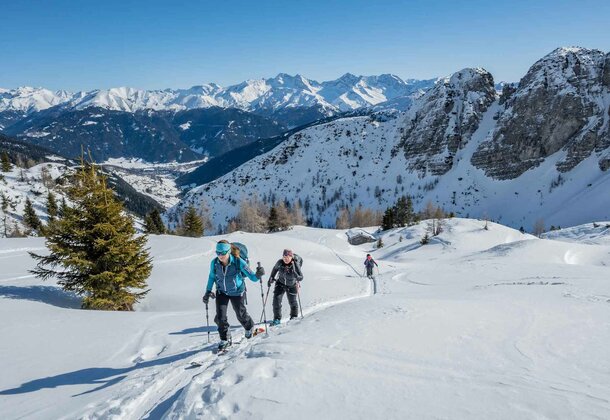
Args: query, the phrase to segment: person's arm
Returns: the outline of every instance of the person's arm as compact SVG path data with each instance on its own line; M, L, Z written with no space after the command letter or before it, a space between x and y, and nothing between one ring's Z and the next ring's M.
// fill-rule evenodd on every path
M259 280L256 276L256 275L251 269L248 265L243 259L239 258L240 273L242 273L246 275L250 280L254 282L258 282Z
M373 262L375 265L376 266L378 267L378 265L376 261L374 259Z
M280 266L280 261L278 261L274 266L271 273L269 277L269 279L271 279L275 280L275 276L276 276Z
M211 263L208 280L206 290L206 292L211 292L215 281L215 259L213 259Z

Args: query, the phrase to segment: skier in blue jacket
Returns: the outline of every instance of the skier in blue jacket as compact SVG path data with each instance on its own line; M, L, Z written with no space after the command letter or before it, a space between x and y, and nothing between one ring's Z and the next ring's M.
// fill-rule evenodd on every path
M238 320L245 330L245 337L250 338L253 332L254 322L248 313L245 304L245 277L256 283L265 271L259 266L255 274L248 265L239 255L239 248L233 247L225 239L216 244L216 253L217 257L212 260L205 294L202 301L207 305L210 297L215 298L212 289L216 283L216 315L214 320L218 327L220 342L218 348L222 350L231 345L231 340L227 315L228 303L232 305Z

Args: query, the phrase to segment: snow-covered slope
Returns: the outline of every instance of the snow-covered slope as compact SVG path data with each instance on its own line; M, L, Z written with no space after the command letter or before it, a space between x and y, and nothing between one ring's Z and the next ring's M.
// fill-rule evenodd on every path
M573 242L589 244L610 245L610 221L606 222L598 222L575 226L567 228L550 231L541 236L545 238L560 241Z
M388 74L377 76L355 76L349 73L336 80L320 82L308 79L300 75L292 76L281 73L273 78L247 80L239 84L224 88L212 83L183 89L147 90L124 87L86 92L68 93L64 91L52 92L46 89L26 87L12 90L0 89L0 111L19 111L28 112L42 110L60 104L73 109L96 107L119 111L134 112L145 109L158 110L184 110L217 106L225 108L233 107L248 110L262 110L273 111L284 108L307 107L319 106L330 112L341 112L379 104L389 100L418 94L434 85L436 79L426 80L409 79L405 82L397 76Z
M54 92L43 88L21 87L16 89L4 89L0 88L0 112L7 111L18 111L27 113L49 108L66 102L73 98L74 95L65 91L56 91Z
M610 75L607 82L598 68L603 52L583 49L558 49L534 65L515 90L505 89L511 97L498 97L491 74L482 69L465 69L441 80L413 103L408 112L342 119L308 128L293 135L273 150L250 161L233 171L209 183L192 190L170 214L182 212L186 205L205 203L212 211L215 226L223 224L238 212L234 203L255 194L268 202L273 198L301 202L311 220L322 226L333 226L338 212L343 207L363 206L383 211L402 195L413 195L416 208L421 209L430 201L462 216L488 217L514 227L531 230L536 220L543 220L546 225L565 226L610 219L610 172L604 156L610 156L610 134L608 130L609 101L597 99L610 97ZM542 124L556 127L558 131L538 134L539 146L512 147L507 135L497 135L508 121L517 122L522 118L515 111L513 98L528 98L532 75L556 70L557 60L564 55L566 59L562 74L567 75L579 70L584 77L561 79L551 88L537 87L539 102L534 98L522 99L538 109L527 117L541 122L529 124L527 130L534 131ZM592 112L584 115L600 129L582 138L584 128L565 138L563 120L553 112L566 96L578 102L579 95L571 90L574 84L581 86L583 94L596 91L596 97L582 96L598 105L584 108ZM514 171L507 162L523 163L533 148L546 153L524 171ZM559 142L561 147L547 148L547 142ZM587 57L596 57L592 62L585 61Z
M344 231L303 228L272 235L235 233L228 238L248 244L253 258L269 269L284 247L291 247L304 256L302 298L304 317L240 345L221 359L211 354L206 332L216 341L215 327L208 330L200 298L216 238L152 237L150 243L155 267L149 283L152 291L133 314L76 310L79 300L58 290L53 283L40 283L26 273L33 264L26 251L43 251L41 238L0 240L0 310L3 321L0 325L0 418L147 418L152 419L223 418L308 419L314 417L367 419L376 418L528 418L608 418L610 411L607 389L610 385L610 363L606 353L610 340L610 286L607 266L608 246L541 240L500 225L473 220L455 219L446 222L444 232L425 246L418 244L426 224L390 231L383 235L384 247L376 251L368 245L348 246ZM372 252L380 266L374 284L359 276L366 252ZM259 285L251 284L248 295L250 313L258 320L261 310ZM191 359L203 363L202 368L189 368ZM242 328L234 328L234 337L242 336Z
M60 189L53 186L56 180L65 174L68 168L65 164L48 162L39 164L27 169L24 169L14 166L10 172L0 172L3 177L0 181L0 194L6 197L8 204L6 213L0 209L0 237L5 236L5 226L8 236L18 231L23 233L27 230L22 221L26 199L29 198L36 213L45 225L48 221L48 216L46 208L49 190L54 193L58 206L65 197Z

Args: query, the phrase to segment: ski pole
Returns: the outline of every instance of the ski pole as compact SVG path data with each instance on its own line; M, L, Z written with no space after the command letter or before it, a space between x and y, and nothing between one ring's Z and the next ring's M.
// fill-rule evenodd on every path
M263 316L265 327L265 331L266 335L268 335L268 331L267 324L265 307L264 302L265 304L264 294L264 290L262 280L262 275L264 274L264 270L262 267L260 261L259 263L258 261L257 266L258 267L257 272L262 272L260 276L259 275L259 279L261 290L261 300L263 304Z
M263 309L264 308L266 307L266 303L268 300L269 293L270 291L270 286L268 286L268 290L265 297L263 305ZM263 320L263 312L262 311L259 321L259 325Z
M210 338L209 321L209 316L208 305L206 302L205 306L206 310L206 319L207 335L207 339L208 345L210 342Z
M300 282L297 282L297 294L299 306L300 311L301 315L301 318L303 318L303 314L301 301L300 296Z

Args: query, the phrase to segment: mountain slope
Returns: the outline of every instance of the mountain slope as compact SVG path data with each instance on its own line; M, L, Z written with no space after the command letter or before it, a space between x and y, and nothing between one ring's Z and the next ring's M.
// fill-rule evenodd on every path
M203 203L211 209L215 226L224 224L237 213L236 202L256 194L268 203L275 200L301 201L309 219L319 226L333 226L339 210L344 207L352 209L358 204L382 211L403 194L413 196L416 208L422 209L430 200L459 215L491 218L514 227L530 229L539 218L549 225L572 225L594 220L610 220L610 173L604 163L610 154L608 132L608 103L609 91L598 65L604 55L594 50L562 49L553 52L532 67L510 98L497 96L492 76L483 69L465 69L443 80L415 101L410 109L402 114L376 114L370 117L347 118L312 127L296 133L271 151L250 161L222 177L189 192L183 202L169 212L170 218L182 212L186 205ZM556 139L542 131L532 144L513 147L511 137L504 133L507 122L516 123L520 120L513 112L517 98L528 104L530 90L537 108L528 129L535 130L550 124L561 130L562 124L570 124L569 119L559 120L553 113L566 95L576 101L582 92L582 103L593 105L582 108L590 113L583 115L596 130L579 129L553 149L544 149ZM532 75L556 70L557 57L565 54L586 57L597 57L591 70L583 65L586 60L567 60L561 74L582 74L577 80L586 90L574 91L574 80L564 77L564 87L542 88L545 94L540 96L532 88ZM534 166L523 155L535 149L541 154ZM486 154L490 144L496 144L499 161ZM524 164L529 170L514 170ZM503 92L511 95L509 86Z

